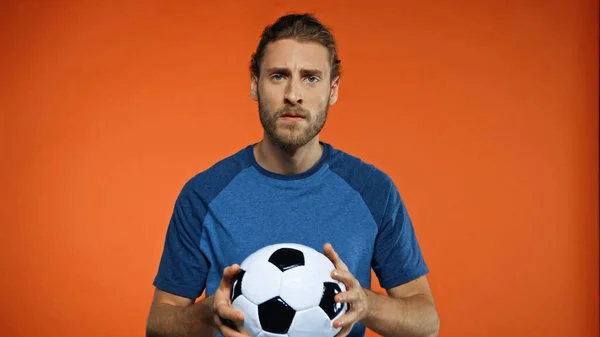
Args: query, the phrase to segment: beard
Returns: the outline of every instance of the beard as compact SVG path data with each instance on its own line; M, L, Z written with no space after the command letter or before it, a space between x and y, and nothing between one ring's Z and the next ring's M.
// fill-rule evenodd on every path
M279 110L273 112L266 109L258 94L258 103L260 120L266 134L272 142L286 152L293 152L308 143L318 135L324 127L327 117L329 104L319 111L314 116L306 109L300 106L286 106ZM305 118L303 122L296 122L283 125L278 125L279 118L290 113L295 113L300 115Z

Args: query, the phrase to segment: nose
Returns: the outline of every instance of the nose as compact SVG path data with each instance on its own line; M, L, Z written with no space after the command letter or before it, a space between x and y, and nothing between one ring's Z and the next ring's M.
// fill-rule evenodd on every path
M301 83L298 83L298 80L294 79L293 79L288 82L284 98L286 103L292 105L302 104L303 100L303 95L302 90Z

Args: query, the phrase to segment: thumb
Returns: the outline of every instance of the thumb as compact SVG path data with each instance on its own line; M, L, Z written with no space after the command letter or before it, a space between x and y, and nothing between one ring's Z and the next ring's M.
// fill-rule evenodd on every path
M225 288L228 290L231 285L232 281L232 280L235 276L240 270L240 266L237 264L233 264L233 265L226 267L223 272L223 276L222 277L220 286Z

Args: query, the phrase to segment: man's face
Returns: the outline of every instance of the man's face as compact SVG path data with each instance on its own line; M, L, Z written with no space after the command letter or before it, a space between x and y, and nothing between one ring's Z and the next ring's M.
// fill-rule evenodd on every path
M330 78L330 68L328 50L323 46L317 43L304 43L289 39L284 39L272 43L267 46L260 69L260 75L258 81L252 80L251 93L252 98L258 101L260 118L266 134L275 144L286 150L295 150L305 145L319 134L325 123L329 105L334 104L337 99L338 78L332 82Z

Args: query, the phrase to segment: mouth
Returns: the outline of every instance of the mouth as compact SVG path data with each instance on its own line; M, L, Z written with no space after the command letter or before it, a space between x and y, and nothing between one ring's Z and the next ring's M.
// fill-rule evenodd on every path
M301 114L297 113L293 113L289 112L291 113L286 113L280 116L280 120L281 119L285 121L295 122L304 120L305 118L305 116Z
M300 118L304 119L305 117L303 115L296 113L287 113L283 115L282 114L281 118Z
M304 120L306 118L299 116L283 115L285 116L281 116L280 119L285 122L300 122Z

